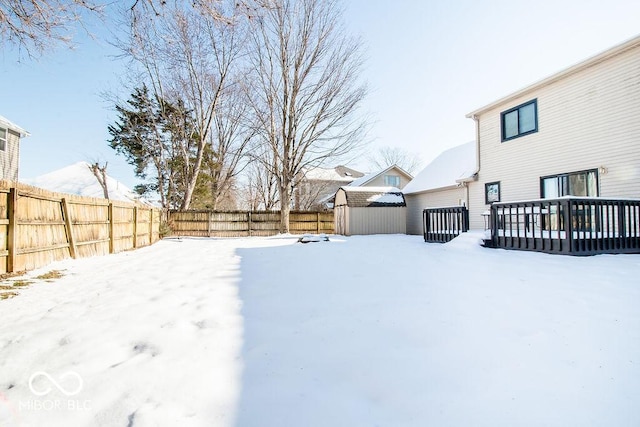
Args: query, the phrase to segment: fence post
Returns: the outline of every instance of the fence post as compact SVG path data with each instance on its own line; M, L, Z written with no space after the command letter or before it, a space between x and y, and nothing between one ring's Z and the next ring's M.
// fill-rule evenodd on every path
M114 216L113 203L109 203L108 206L109 228L109 253L113 254L115 249L114 250L115 246L114 242L115 238L114 233Z
M76 258L76 250L75 241L73 235L72 223L71 220L67 200L66 198L62 198L61 203L65 224L67 234L67 238L69 245L70 256L74 259Z
M14 272L16 262L16 241L17 225L16 221L17 203L18 195L17 188L13 187L9 190L8 201L8 212L7 210L9 224L8 225L7 248L8 252L7 263L7 272L10 273Z
M150 208L149 210L150 214L149 231L149 245L152 245L153 243L153 208Z
M247 213L248 219L248 236L251 237L252 235L252 222L251 213L250 209Z
M138 209L137 206L134 206L133 211L133 248L136 249L137 247L137 236L138 232L137 228Z
M320 217L320 213L318 210L317 215L317 233L315 234L320 234L321 230Z
M207 237L211 237L212 229L213 212L212 211L208 211L207 214Z

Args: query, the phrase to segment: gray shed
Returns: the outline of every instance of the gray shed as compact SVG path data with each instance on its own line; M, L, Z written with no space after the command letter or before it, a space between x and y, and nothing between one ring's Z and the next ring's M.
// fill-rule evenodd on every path
M392 234L404 234L406 230L406 205L403 193L395 187L354 187L346 186L339 189L335 195L334 216L335 233L345 235Z

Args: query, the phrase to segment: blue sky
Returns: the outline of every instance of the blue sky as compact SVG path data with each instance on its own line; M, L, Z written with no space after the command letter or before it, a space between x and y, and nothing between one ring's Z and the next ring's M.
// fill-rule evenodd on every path
M368 81L371 91L362 108L374 121L369 137L373 149L379 146L398 146L419 155L426 164L444 150L474 139L474 124L465 114L640 33L640 1L546 0L534 1L496 0L483 1L373 0L344 0L347 31L361 36L366 48L366 62L363 78ZM104 31L94 26L95 40L80 32L75 50L60 48L40 59L17 62L15 52L5 49L0 57L0 114L29 131L32 135L22 141L20 178L33 177L81 160L109 162L109 173L129 186L136 184L131 167L108 146L107 126L115 120L115 114L101 95L106 91L118 91L123 64L110 57L117 52L101 37ZM365 167L364 162L353 166Z

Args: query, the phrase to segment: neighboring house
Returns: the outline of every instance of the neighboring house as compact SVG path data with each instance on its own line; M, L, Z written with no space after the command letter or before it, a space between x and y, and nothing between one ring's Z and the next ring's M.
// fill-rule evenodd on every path
M402 190L413 178L413 176L395 164L377 172L370 173L359 178L350 183L349 186L358 187L394 187Z
M335 233L345 235L392 234L406 234L406 205L403 193L396 187L360 187L344 186L339 189L335 196L334 219Z
M407 206L407 234L423 235L423 209L433 207L448 207L466 205L468 198L468 190L467 181L472 180L476 169L476 142L472 141L452 148L442 153L420 172L403 190Z
M485 227L486 213L493 202L506 202L558 197L566 195L614 198L640 198L640 40L639 36L476 110L466 116L476 121L477 162L472 171L468 171L468 165L461 161L456 170L465 171L455 182L468 190L456 189L450 181L445 187L433 189L434 185L409 185L405 190L409 195L409 232L416 233L416 217L426 206L465 204L469 210L470 228L481 229Z
M0 179L17 181L19 174L19 163L20 139L29 136L29 133L2 116L0 116Z
M304 170L301 177L298 182L294 191L294 210L301 210L328 209L333 208L333 197L338 189L342 186L347 185L356 179L364 176L364 173L349 168L345 166L339 166L332 168L322 168L318 167Z

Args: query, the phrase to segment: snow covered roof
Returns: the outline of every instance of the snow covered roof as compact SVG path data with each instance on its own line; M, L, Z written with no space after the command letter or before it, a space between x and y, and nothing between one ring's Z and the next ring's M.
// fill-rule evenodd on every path
M397 207L406 206L405 200L402 191L395 187L358 187L344 186L337 191L344 191L347 206L352 207Z
M477 166L476 159L476 145L475 140L444 151L419 173L416 176L403 190L405 194L412 194L457 185L459 180L472 177L476 171Z
M412 175L405 171L397 165L392 165L384 169L376 172L370 173L365 175L360 178L353 180L348 186L361 186L365 185L369 182L373 181L377 177L386 173L392 169L396 169L400 173L405 175L408 179L412 179L413 177Z
M30 133L25 130L14 123L10 121L6 118L0 115L0 125L1 127L5 127L16 132L20 134L20 137L25 137L30 136Z
M305 178L310 181L336 181L348 183L353 181L355 179L363 176L363 173L341 165L333 168L322 168L320 167L305 169L304 174Z
M91 170L89 163L82 161L57 170L34 178L21 180L26 184L56 192L74 194L87 197L104 198L103 189ZM107 186L110 199L131 202L149 203L117 180L107 175Z

